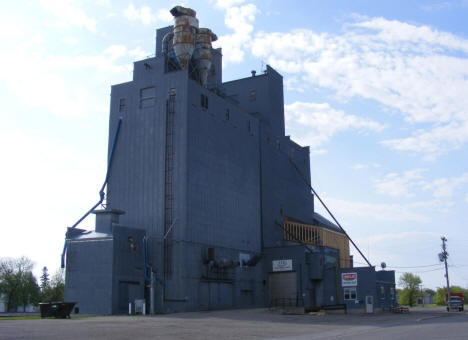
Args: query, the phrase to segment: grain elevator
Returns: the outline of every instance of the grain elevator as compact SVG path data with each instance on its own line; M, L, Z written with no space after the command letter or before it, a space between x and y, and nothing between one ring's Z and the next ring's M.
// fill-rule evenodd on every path
M157 30L155 56L134 63L133 80L112 86L109 125L109 168L106 180L106 205L95 208L96 228L92 231L69 227L66 243L66 301L76 301L81 313L100 314L128 313L129 303L144 299L147 312L157 313L266 306L284 303L313 308L336 303L343 299L340 277L340 270L352 267L347 237L336 225L314 212L314 197L305 181L310 183L309 149L299 145L285 135L282 76L271 67L238 80L222 82L222 51L211 46L218 36L208 28L200 27L194 10L178 6L171 10L175 25Z

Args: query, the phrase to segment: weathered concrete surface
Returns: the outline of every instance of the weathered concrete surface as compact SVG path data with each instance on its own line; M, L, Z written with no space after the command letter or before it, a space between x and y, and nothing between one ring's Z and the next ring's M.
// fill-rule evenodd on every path
M115 316L65 320L46 319L42 320L0 320L0 339L174 339L346 339L466 339L468 332L468 314L455 312L447 313L443 309L415 310L408 314L394 314L386 313L370 315L345 315L341 314L325 315L286 315L261 309L207 312L182 313L165 316Z

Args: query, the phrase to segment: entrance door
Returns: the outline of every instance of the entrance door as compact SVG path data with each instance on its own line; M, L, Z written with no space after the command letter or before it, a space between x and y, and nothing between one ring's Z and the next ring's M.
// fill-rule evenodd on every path
M291 272L285 272L269 273L269 290L270 306L296 306L297 293L296 278L296 272L295 271Z
M118 313L123 313L127 314L129 310L129 303L132 302L132 305L135 301L135 299L140 299L144 296L144 292L140 291L140 287L139 282L127 281L119 281L118 296Z
M366 313L373 313L373 296L366 296Z

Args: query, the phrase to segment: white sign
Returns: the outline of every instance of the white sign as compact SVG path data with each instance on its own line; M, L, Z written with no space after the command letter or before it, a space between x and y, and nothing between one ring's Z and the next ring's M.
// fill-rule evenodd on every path
M342 287L358 286L357 285L357 273L342 273L341 276L342 283Z
M292 259L289 259L285 260L274 260L272 261L273 271L292 271Z

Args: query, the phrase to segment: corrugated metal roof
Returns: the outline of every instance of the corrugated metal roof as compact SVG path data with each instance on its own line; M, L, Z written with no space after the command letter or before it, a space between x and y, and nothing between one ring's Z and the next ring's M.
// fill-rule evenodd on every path
M342 233L342 231L338 226L321 215L315 212L314 213L314 222L313 224L323 227Z

